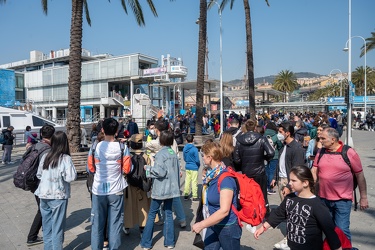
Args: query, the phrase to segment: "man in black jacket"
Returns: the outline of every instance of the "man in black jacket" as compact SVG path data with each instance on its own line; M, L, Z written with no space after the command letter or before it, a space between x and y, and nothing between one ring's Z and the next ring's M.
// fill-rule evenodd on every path
M15 137L13 133L11 132L15 129L14 128L13 126L10 126L6 129L5 129L2 131L4 138L3 146L2 147L4 151L3 154L2 159L2 163L5 164L12 164L15 163L11 161L11 156L13 145L13 141Z
M265 169L264 161L270 161L273 157L275 153L274 149L269 143L267 138L256 132L255 133L256 121L248 119L245 124L247 132L236 137L237 140L234 153L234 163L239 165L241 169L242 173L249 177L254 179L260 186L262 190L268 211L267 186L267 179Z

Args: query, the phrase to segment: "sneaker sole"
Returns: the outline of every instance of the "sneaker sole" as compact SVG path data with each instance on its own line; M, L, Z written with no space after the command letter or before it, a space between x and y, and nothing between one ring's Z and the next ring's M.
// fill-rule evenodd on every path
M27 243L27 246L32 246L40 244L43 244L43 241L40 241L32 243Z

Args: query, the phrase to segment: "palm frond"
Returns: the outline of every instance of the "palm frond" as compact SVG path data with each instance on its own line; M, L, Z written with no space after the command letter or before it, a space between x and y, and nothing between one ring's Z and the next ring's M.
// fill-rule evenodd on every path
M152 0L147 0L149 6L151 10L151 11L155 17L158 17L158 15L155 7ZM170 0L172 1L174 0Z
M364 44L361 48L361 52L360 57L364 56L365 52L367 53L368 52L371 50L375 49L375 32L371 32L372 36L368 38L364 39L366 40L366 49L365 51L365 46Z
M125 13L128 14L127 10L127 6L126 5L125 0L121 0L121 4L123 8Z
M141 5L140 5L138 0L128 0L128 4L129 4L132 10L134 15L135 15L137 23L140 26L144 26L145 24L143 13Z
M85 14L86 20L89 26L91 26L91 21L89 12L88 3L87 5L87 0L85 0L83 1Z
M41 2L44 14L47 15L48 11L48 0L41 0Z

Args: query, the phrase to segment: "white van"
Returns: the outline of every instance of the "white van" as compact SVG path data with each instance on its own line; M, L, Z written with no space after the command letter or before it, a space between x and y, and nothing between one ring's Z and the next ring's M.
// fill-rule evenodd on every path
M13 133L16 135L16 139L15 144L21 144L26 143L24 136L26 130L26 126L30 126L32 132L37 133L39 138L39 132L42 126L46 124L51 125L55 127L56 131L60 130L65 131L65 126L59 125L51 121L32 113L24 111L2 107L0 107L0 126L1 132L3 129L7 129L7 127L12 126L14 127Z

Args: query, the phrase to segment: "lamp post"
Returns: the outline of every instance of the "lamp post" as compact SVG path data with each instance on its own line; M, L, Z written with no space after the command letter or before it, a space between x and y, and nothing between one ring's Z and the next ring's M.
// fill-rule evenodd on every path
M348 42L348 52L349 50L348 57L348 93L350 96L351 84L351 0L348 0L349 4L348 11L348 21L349 19L348 26L348 36L349 38L347 42ZM347 108L347 127L346 132L347 130L346 137L346 144L352 147L353 147L352 130L351 131L352 123L352 105L350 101L348 99Z
M339 79L340 85L340 98L342 95L342 84L341 79L342 81L341 77L342 79L342 71L339 69L335 69L331 70L331 71L329 75L331 77L332 72L337 71L341 72L340 73L340 77Z
M363 40L364 44L364 66L365 70L364 83L364 114L366 117L367 107L367 62L366 55L367 57L366 44L366 40L361 36L352 36L346 43L346 45L344 49L342 50L347 51L349 51L350 54L351 52L348 47L348 42L353 38L360 38Z
M224 122L224 115L223 110L224 112L223 104L224 100L223 95L223 88L222 69L222 11L219 4L215 1L212 2L218 6L218 10L220 21L220 62L220 87L219 91L220 95L220 128L222 133L224 130L225 125Z

